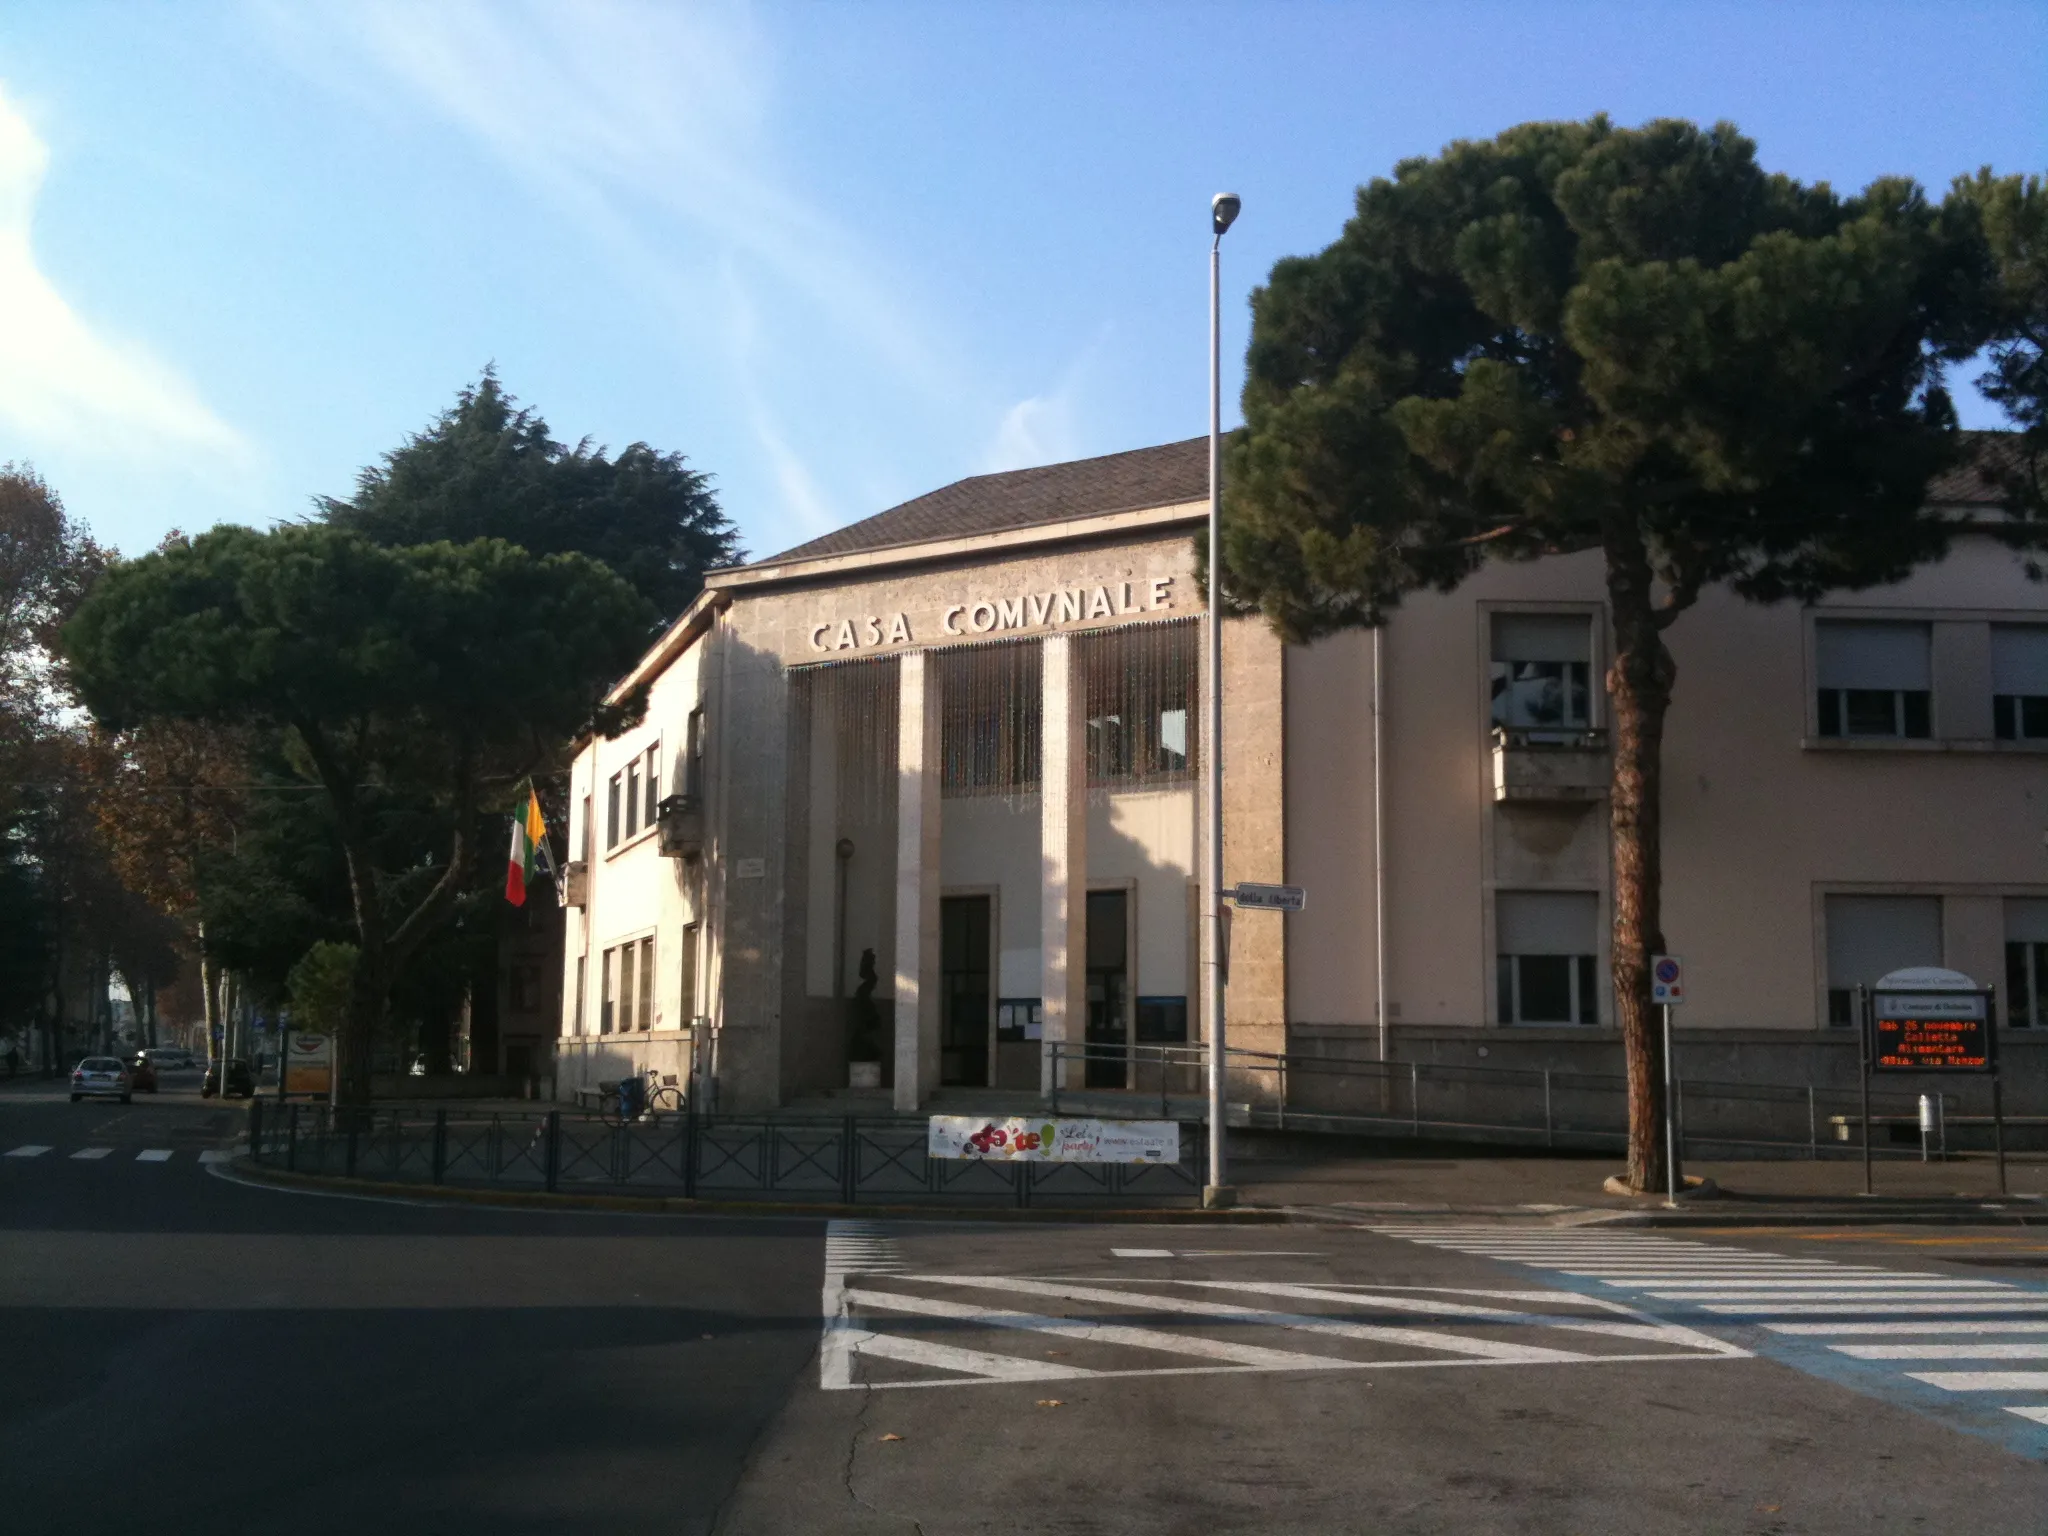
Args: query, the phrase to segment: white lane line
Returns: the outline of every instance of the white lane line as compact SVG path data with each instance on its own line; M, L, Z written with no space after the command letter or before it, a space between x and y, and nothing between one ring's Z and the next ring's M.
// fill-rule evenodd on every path
M228 1151L217 1149L206 1149L199 1153L199 1162L203 1165L231 1162L232 1154Z
M848 1330L851 1347L862 1356L885 1358L969 1375L984 1380L1028 1381L1069 1379L1094 1376L1101 1373L1051 1362L1035 1362L1009 1356L960 1348L930 1341L857 1330Z
M140 1152L135 1161L151 1163L160 1163L169 1161L174 1155L172 1149L147 1149Z
M1619 1323L1566 1315L1538 1314L1381 1294L1362 1294L1299 1284L1201 1281L1186 1284L1299 1299L1336 1301L1374 1309L1415 1311L1439 1317L1461 1318L1479 1322L1542 1326L1601 1335L1686 1345L1718 1354L1747 1357L1748 1351L1680 1325L1653 1322ZM1513 1293L1526 1300L1577 1300L1544 1293ZM1624 1309L1626 1316L1642 1316Z
M1815 1336L1838 1335L1917 1335L2002 1333L2019 1334L2048 1333L2048 1321L1944 1320L1931 1320L1926 1322L1769 1323L1761 1325L1769 1331L1792 1335Z
M1908 1372L1910 1378L1944 1390L1958 1392L1985 1391L2048 1391L2048 1371L1973 1371L1969 1372Z
M1523 1361L1578 1362L1594 1358L1579 1352L1474 1339L1417 1329L1348 1323L1336 1318L1274 1312L1104 1288L994 1276L951 1276L913 1277L924 1281L1167 1312L1191 1319L1212 1319L1282 1328L1344 1338L1436 1350L1493 1359Z
M2048 1406L2009 1406L2006 1411L2041 1424L2048 1425Z
M1170 1259L1174 1257L1174 1250L1168 1249L1134 1248L1112 1248L1111 1253L1113 1257L1124 1259Z
M1997 1282L1915 1276L1890 1279L1848 1277L1837 1279L1699 1280L1656 1282L1658 1294L1694 1293L1715 1290L1756 1293L1824 1291L1848 1294L1867 1293L1941 1292L1947 1294L2024 1294L2016 1288Z
M102 1146L83 1149L70 1155L72 1160L98 1160L109 1156L115 1149L109 1146Z
M1983 1343L1855 1344L1837 1344L1828 1346L1832 1351L1854 1358L1869 1360L1933 1360L2048 1359L2048 1340L2002 1343Z
M1082 1342L1109 1344L1273 1369L1323 1369L1334 1363L1327 1357L1169 1333L1157 1330L982 1307L932 1298L854 1289L846 1293L850 1305L1047 1334ZM857 1347L862 1354L868 1352L864 1344Z
M2035 1313L2048 1311L2048 1301L1999 1301L1965 1300L1942 1302L1929 1301L1791 1302L1781 1300L1743 1305L1709 1304L1703 1310L1714 1313L1756 1317L1825 1314L1846 1314L1865 1317L1999 1313Z
M6 1157L29 1158L39 1157L46 1154L53 1150L52 1146L44 1145L26 1144L17 1147L6 1153Z

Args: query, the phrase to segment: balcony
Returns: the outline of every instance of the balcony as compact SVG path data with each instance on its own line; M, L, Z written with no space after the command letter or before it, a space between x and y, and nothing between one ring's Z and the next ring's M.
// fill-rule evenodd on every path
M1604 729L1545 729L1495 726L1492 734L1494 797L1497 803L1587 804L1606 798L1611 782L1611 762L1607 733Z
M587 864L581 860L567 862L563 867L563 902L566 907L588 908L589 873Z
M666 857L696 860L702 855L704 838L702 801L697 795L679 794L662 798L657 805L657 820L660 851Z

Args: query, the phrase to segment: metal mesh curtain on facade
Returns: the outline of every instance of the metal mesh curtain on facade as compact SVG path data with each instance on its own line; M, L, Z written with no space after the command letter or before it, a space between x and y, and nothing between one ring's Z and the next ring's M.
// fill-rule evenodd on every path
M943 774L941 795L951 798L994 796L1011 798L1040 791L1042 748L1042 647L1036 639L955 648L931 656L939 691Z
M836 760L835 775L838 825L845 827L885 823L894 813L897 790L899 669L895 656L804 667L791 672L791 701L799 726L821 719L831 721Z
M1165 786L1189 780L1199 769L1198 740L1199 620L1187 619L1127 626L1076 637L1087 691L1088 781L1091 789L1117 790Z

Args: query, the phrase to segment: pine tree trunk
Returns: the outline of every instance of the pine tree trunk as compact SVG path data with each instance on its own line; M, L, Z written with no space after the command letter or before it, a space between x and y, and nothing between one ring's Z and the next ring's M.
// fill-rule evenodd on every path
M1666 1184L1664 1061L1660 1019L1650 999L1650 957L1665 947L1661 924L1661 777L1663 734L1676 669L1657 624L1650 566L1639 534L1631 523L1610 533L1607 545L1609 594L1614 634L1614 655L1607 676L1613 730L1611 970L1616 1019L1623 1042L1628 1094L1627 1184L1636 1191L1660 1191Z

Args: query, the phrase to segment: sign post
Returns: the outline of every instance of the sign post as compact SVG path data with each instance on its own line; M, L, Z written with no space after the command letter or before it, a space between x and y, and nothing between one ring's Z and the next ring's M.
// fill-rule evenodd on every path
M1884 1072L1984 1074L1990 1077L1994 1138L2000 1194L2007 1193L2002 1117L2002 1093L1997 1061L1993 989L1977 987L1966 975L1938 968L1908 968L1883 976L1868 997L1864 1129L1867 1194L1870 1187L1868 1074Z
M1667 1164L1667 1203L1675 1209L1679 1183L1675 1054L1673 1046L1673 1007L1683 1001L1682 960L1678 956L1658 955L1651 958L1652 1002L1662 1007Z

